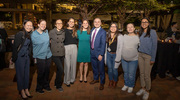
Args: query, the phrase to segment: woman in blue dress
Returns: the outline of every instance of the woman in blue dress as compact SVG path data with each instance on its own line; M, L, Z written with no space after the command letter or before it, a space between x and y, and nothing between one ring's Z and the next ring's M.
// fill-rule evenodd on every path
M88 66L88 62L90 62L90 28L91 30L89 23L89 21L87 20L83 20L83 23L80 29L80 30L77 31L77 35L79 40L78 49L78 54L77 61L80 62L79 70L80 74L80 78L79 80L80 82L85 81L83 82L87 83L87 79L86 75L87 77ZM84 80L83 77L83 65L84 67Z

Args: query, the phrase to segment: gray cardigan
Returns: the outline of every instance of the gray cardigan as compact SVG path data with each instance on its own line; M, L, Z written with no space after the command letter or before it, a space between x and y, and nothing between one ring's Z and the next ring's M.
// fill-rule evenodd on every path
M65 33L63 29L62 29L59 31L58 32L56 28L55 28L51 30L50 30L49 34L51 45L51 51L53 56L64 56L65 54L64 42L65 38Z
M120 64L122 51L123 45L123 35L120 34L117 38L117 48L116 53L115 64L114 68L118 68Z

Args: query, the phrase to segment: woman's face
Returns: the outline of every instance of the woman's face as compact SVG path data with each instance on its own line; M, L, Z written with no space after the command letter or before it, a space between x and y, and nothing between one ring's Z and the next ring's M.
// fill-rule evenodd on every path
M46 29L46 21L43 21L39 24L38 25L39 29L44 30Z
M69 27L72 28L73 28L75 23L74 24L74 19L70 19L68 22Z
M135 30L135 28L133 24L128 24L127 27L127 32L129 33L133 33Z
M117 28L115 24L112 24L110 27L110 31L113 33L115 33L117 30Z
M146 29L149 25L149 23L147 19L142 19L141 23L141 27L144 29Z
M33 30L33 26L31 21L30 21L26 22L26 24L24 26L25 31L27 32L31 32Z
M63 25L61 20L57 20L56 23L56 25L55 25L58 30L62 29Z
M82 22L84 23L82 25L84 29L87 29L89 25L87 21L86 20Z

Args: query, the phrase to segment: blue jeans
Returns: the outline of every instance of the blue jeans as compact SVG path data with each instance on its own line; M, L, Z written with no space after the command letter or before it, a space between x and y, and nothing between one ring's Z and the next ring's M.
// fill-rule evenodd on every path
M126 61L122 59L121 62L122 62L122 66L124 73L124 77L125 85L129 87L134 87L135 83L136 72L138 63L138 60L132 61Z
M114 80L116 83L118 79L118 69L116 69L114 68L115 62L115 60L116 54L112 54L108 52L107 53L107 59L106 63L107 61L108 72L109 80Z

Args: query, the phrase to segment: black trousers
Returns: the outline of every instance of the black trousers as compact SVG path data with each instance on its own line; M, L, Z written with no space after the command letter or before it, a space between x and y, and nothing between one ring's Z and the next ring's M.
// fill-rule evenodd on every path
M6 67L5 60L5 52L0 52L0 69L2 69Z
M55 64L56 64L57 70L56 75L55 84L56 88L61 88L63 81L63 73L64 75L63 67L63 63L62 65L64 57L65 56L53 56L52 59Z
M51 63L51 58L45 59L38 59L37 57L37 68L38 70L37 83L36 91L41 91L39 90L45 89L50 87L49 84L49 75Z

